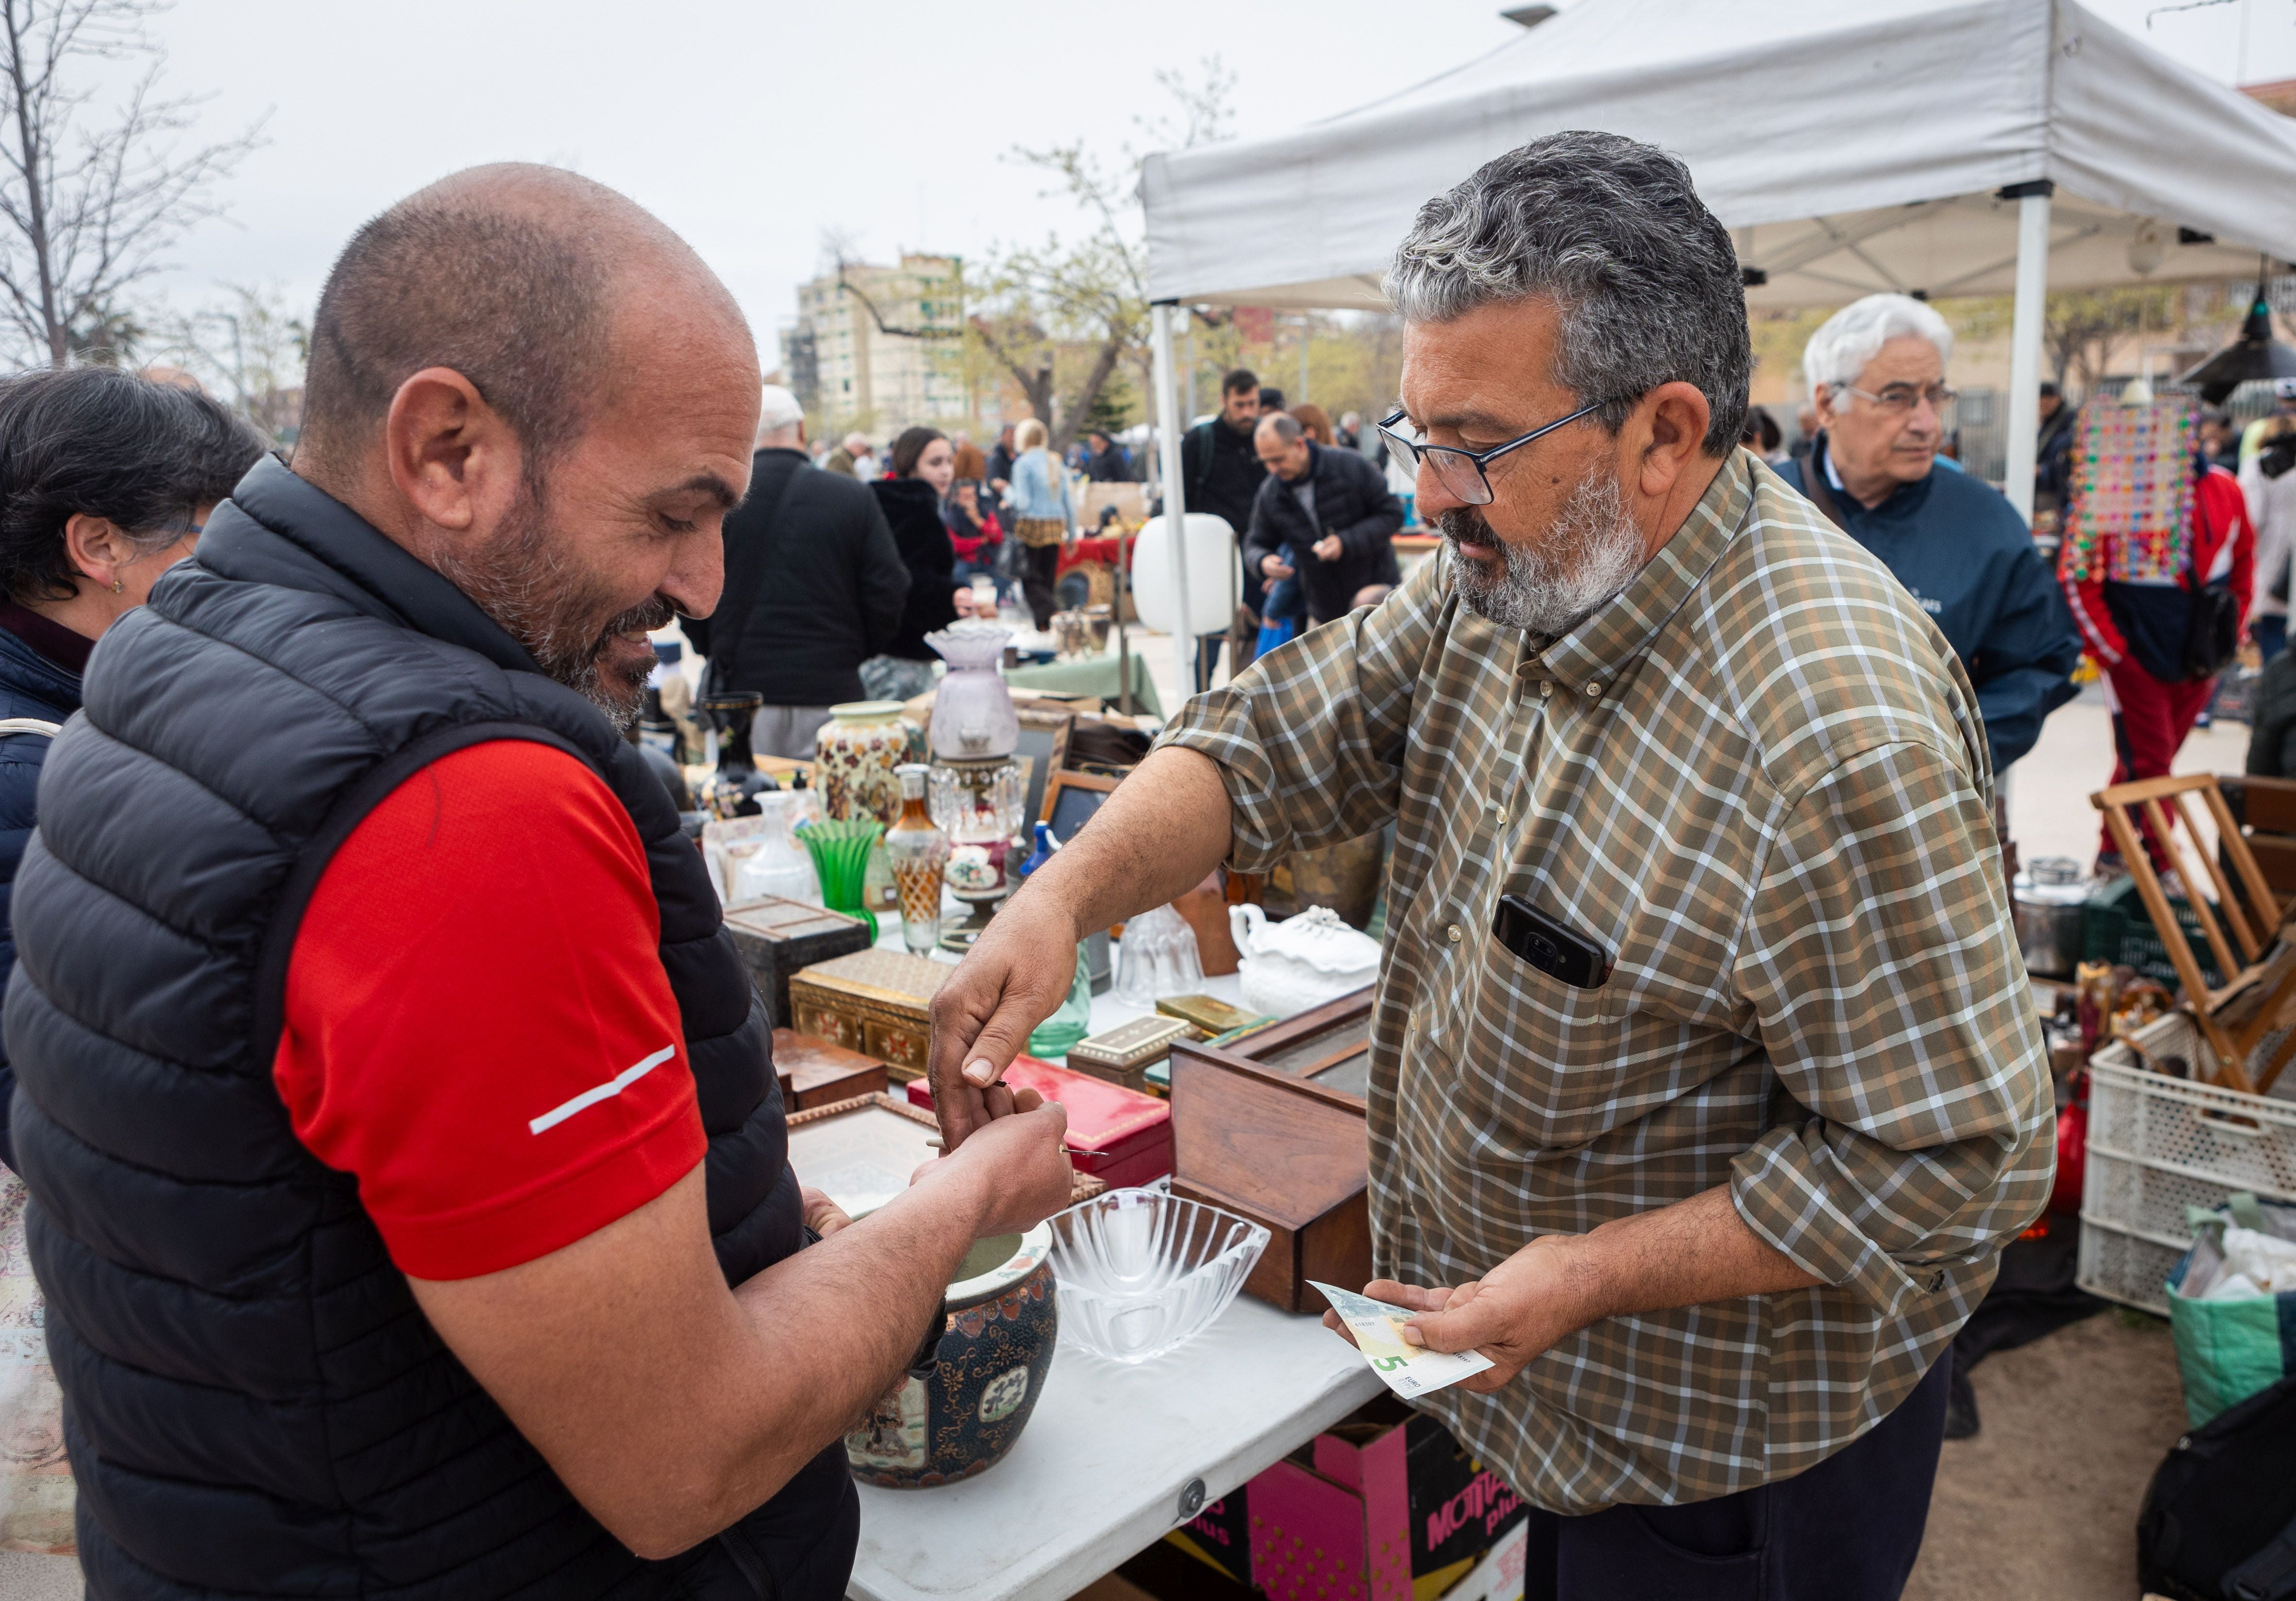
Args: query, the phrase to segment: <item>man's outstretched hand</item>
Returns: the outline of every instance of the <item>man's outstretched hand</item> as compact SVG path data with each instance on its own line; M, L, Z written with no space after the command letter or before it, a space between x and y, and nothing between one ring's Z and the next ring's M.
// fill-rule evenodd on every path
M1415 1287L1374 1279L1361 1294L1416 1312L1403 1327L1405 1339L1440 1352L1477 1351L1495 1365L1462 1383L1467 1390L1488 1393L1506 1385L1527 1364L1565 1337L1604 1317L1807 1289L1824 1282L1755 1234L1737 1213L1726 1183L1663 1207L1606 1222L1586 1235L1554 1234L1537 1237L1477 1280L1452 1288ZM1326 1327L1345 1327L1326 1313Z
M1543 1237L1501 1262L1486 1278L1454 1287L1423 1287L1377 1278L1362 1287L1364 1296L1418 1313L1402 1327L1406 1342L1446 1353L1475 1351L1493 1363L1492 1368L1460 1381L1458 1388L1486 1394L1505 1386L1530 1360L1602 1314L1593 1297L1593 1286L1572 1251L1578 1237ZM1335 1311L1325 1312L1323 1321L1353 1342Z
M1030 1032L1063 1003L1075 980L1078 938L1073 922L1050 895L1029 896L1025 891L1008 901L939 992L931 1007L931 1032L927 1070L946 1152L953 1153L975 1131L1016 1110L1013 1092L996 1082L1013 1058L1024 1050Z

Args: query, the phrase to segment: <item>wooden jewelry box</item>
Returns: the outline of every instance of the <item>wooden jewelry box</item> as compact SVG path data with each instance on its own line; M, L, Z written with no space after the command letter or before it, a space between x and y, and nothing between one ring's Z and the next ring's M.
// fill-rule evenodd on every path
M774 1028L792 1026L790 984L791 975L810 965L871 947L871 935L861 919L816 906L776 897L764 897L726 908L723 919L764 1000Z
M801 1111L890 1089L887 1066L881 1060L842 1048L830 1041L783 1028L773 1030L773 1057L786 1112Z
M1310 1310L1323 1303L1307 1288L1309 1278L1357 1289L1371 1278L1365 1109L1372 989L1367 987L1225 1045L1181 1040L1170 1048L1173 1193L1234 1211L1268 1228L1272 1240L1243 1287L1246 1292L1289 1311Z
M789 987L794 1029L884 1062L893 1081L905 1082L923 1076L928 1062L931 1001L954 967L916 956L874 947L808 967L792 976Z

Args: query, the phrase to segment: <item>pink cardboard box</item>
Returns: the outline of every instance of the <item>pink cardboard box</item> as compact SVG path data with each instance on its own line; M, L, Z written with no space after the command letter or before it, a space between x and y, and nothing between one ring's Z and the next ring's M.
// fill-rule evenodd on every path
M1525 1505L1498 1476L1466 1454L1438 1422L1375 1402L1311 1444L1311 1467L1286 1458L1251 1481L1246 1493L1252 1584L1275 1601L1431 1601L1454 1587L1528 1515Z

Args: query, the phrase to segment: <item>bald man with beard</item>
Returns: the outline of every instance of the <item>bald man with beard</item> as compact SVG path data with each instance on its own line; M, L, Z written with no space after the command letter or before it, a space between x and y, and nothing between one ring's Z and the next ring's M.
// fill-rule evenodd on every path
M726 289L679 239L626 198L567 172L498 166L456 174L363 226L330 275L315 318L303 440L291 467L266 459L209 520L198 560L174 570L90 665L85 706L49 755L42 821L15 886L20 962L4 1016L20 1083L15 1134L78 1494L80 1546L90 1596L340 1595L828 1597L844 1593L858 1518L840 1437L931 1347L944 1287L975 1239L1030 1226L1068 1200L1060 1109L996 1091L1009 1116L858 1224L791 1174L764 1014L664 792L624 739L653 659L647 631L718 603L723 517L746 492L761 385L751 337Z

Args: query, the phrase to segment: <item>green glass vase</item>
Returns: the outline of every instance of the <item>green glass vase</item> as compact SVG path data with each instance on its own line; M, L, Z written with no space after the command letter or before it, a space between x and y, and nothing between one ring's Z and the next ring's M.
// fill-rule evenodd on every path
M1088 1033L1092 996L1088 948L1079 943L1076 969L1069 994L1062 1005L1029 1033L1028 1053L1037 1058L1058 1060Z
M792 831L812 856L825 908L863 919L874 943L879 932L876 919L864 903L864 881L872 851L883 832L883 825L873 818L852 821L807 821Z

